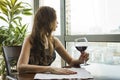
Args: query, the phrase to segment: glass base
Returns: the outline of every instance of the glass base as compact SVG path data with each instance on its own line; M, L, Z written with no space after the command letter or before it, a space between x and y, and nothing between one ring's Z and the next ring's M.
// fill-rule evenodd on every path
M80 66L84 66L91 65L87 63L85 64L80 64Z

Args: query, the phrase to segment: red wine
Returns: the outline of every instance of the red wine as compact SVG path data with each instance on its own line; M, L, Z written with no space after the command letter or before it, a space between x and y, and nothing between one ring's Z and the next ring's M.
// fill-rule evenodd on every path
M85 51L87 48L87 46L76 46L76 49L81 52Z

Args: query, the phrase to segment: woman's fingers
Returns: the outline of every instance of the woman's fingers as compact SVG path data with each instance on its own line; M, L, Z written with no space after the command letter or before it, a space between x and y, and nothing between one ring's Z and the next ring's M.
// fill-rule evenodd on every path
M70 69L62 68L56 68L50 73L57 74L62 74L66 75L73 74L77 74L77 72L69 70Z
M65 72L68 74L76 74L77 72L66 69L65 68Z
M83 64L84 61L88 61L89 59L89 53L85 53L84 51L83 55L82 53L79 59L81 63L82 62Z

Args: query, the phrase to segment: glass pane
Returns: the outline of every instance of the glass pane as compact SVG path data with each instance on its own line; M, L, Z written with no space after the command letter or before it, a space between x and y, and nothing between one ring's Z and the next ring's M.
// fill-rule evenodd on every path
M112 65L116 64L120 64L120 43L113 43L99 42L89 42L88 44L88 48L87 46L86 52L88 52L90 56L89 59L88 64L90 62L95 63L99 63L110 64L114 64ZM66 46L68 52L69 52L72 57L77 58L79 57L80 53L75 47L74 44L74 42L67 42L66 44L67 48Z
M22 21L24 24L28 24L28 32L31 32L33 24L33 20L34 16L33 18L34 13L33 10L34 12L33 3L34 0L26 0L22 1L24 0L18 0L20 1L28 3L31 5L32 11L33 14L30 16L21 16L23 17Z
M61 30L60 25L60 0L40 0L39 2L39 6L48 6L53 7L56 11L58 23L58 26L55 32L53 33L56 35L60 35L60 28Z
M66 24L68 32L66 33L69 34L74 35L78 34L76 35L83 34L120 34L120 0L66 0L66 20L67 24Z

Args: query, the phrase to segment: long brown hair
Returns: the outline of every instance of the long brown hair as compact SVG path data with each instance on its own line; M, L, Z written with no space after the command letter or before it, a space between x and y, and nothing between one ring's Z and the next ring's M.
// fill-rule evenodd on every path
M47 6L43 6L39 8L35 15L34 20L32 31L31 35L30 36L30 43L31 43L33 48L38 49L42 51L42 53L45 53L45 37L47 37L48 41L48 47L51 54L53 51L53 46L54 48L53 43L53 38L52 33L55 27L54 22L55 24L56 18L56 11L52 8Z

